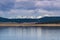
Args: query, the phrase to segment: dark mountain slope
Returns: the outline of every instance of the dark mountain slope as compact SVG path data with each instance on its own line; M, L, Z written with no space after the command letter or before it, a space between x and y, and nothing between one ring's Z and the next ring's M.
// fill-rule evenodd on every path
M39 22L42 23L60 23L60 17L46 17L39 19Z
M9 19L0 17L0 22L14 22L19 23L23 22L21 23L26 22L31 22L42 23L60 23L60 17L45 17L38 19L26 19L28 18L22 19Z
M0 17L0 22L8 22L9 19Z

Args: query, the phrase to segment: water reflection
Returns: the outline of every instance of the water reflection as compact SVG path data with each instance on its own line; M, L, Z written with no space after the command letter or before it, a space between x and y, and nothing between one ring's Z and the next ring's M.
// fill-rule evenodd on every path
M39 37L41 36L40 34L41 34L41 31L39 32L40 29L42 29L39 27L39 28L36 27L5 27L5 28L4 27L0 27L0 40L37 40L38 38L40 39ZM38 29L38 32L37 29ZM40 28L40 29L39 28ZM40 33L40 34L39 33ZM40 35L40 36L39 36Z
M42 32L43 36L42 34L42 40L60 40L60 27L43 27Z
M0 40L60 40L60 27L0 27Z

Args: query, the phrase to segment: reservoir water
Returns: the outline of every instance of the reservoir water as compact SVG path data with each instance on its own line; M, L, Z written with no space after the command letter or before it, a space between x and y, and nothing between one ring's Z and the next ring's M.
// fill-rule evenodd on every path
M0 27L0 40L60 40L60 27Z

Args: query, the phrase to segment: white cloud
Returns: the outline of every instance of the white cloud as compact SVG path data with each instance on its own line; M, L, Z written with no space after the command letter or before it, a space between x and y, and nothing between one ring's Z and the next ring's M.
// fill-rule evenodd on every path
M51 4L51 2L49 1L37 1L35 2L36 4L35 5L39 7L42 6L40 7L44 6L45 7L46 6L50 6Z
M0 11L0 17L4 14L2 13L4 12Z
M59 15L60 12L54 11L50 11L42 9L30 10L17 10L19 9L16 10L12 9L11 11L7 12L5 12L1 11L0 14L2 17L13 18L41 18L45 16L55 16ZM4 14L4 15L3 16L3 14Z
M22 10L18 9L20 10L16 9L17 10L13 9L7 13L9 14L7 15L10 15L10 17L16 17L21 18L23 15L25 19L25 16L31 16L34 10Z
M18 16L15 18L27 18L27 16Z
M35 9L34 10L38 8L39 10L41 8L47 10L60 10L60 1L58 0L18 0L20 1L16 0L19 1L15 3L15 8L22 9L29 9L29 10L33 9L31 10Z
M40 15L45 15L46 14L53 15L54 13L54 11L50 11L42 9L37 9L36 13Z
M53 15L46 14L43 16L48 16L48 17Z
M38 7L43 8L43 7L54 8L52 7L60 8L60 1L36 1L35 6Z
M0 11L1 9L0 14L1 15L4 17L11 17L10 18L14 17L21 18L21 16L25 16L22 18L26 18L26 16L28 16L32 18L33 18L33 16L40 18L41 16L45 16L48 15L46 16L56 15L60 15L60 0L0 0L0 4L4 4L2 5L4 6L0 5ZM14 4L15 6L12 6L11 2L12 3L16 3ZM7 10L8 9L10 11L5 11L7 12L1 10ZM14 7L14 9L12 8ZM9 4L8 5L8 3L9 3ZM11 4L11 5L10 6L10 4ZM7 15L8 16L6 16L6 15Z
M56 2L53 2L53 6L57 8L60 8L60 1Z
M44 16L49 15L47 16L55 15L57 13L54 11L49 11L41 9L31 10L17 10L19 9L15 10L12 9L12 10L8 12L8 15L10 15L10 17L21 18L41 18L41 16ZM36 14L37 14L37 15L36 16Z
M27 0L16 0L16 2L25 1L29 1Z
M42 18L44 16L39 16L36 18Z

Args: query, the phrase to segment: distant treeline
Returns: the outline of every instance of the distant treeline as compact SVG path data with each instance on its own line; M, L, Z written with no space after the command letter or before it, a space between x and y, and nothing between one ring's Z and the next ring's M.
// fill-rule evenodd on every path
M60 17L45 17L38 19L26 19L28 18L22 19L12 19L4 18L0 17L0 22L14 22L19 23L30 22L41 23L60 23Z

